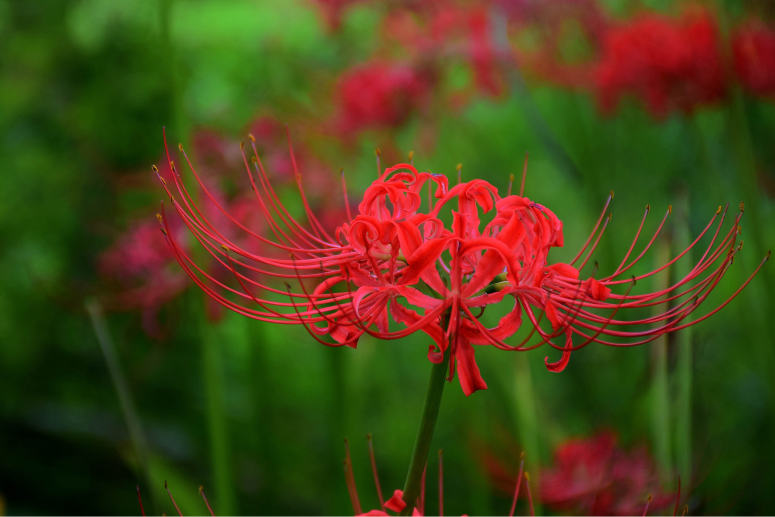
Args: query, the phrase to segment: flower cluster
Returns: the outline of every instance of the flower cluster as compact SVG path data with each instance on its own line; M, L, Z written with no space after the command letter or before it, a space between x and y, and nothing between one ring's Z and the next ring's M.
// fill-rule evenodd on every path
M542 470L539 480L538 498L540 502L558 512L582 515L639 515L651 510L662 510L672 506L677 507L681 494L663 492L655 462L645 447L626 450L617 445L617 436L611 431L603 431L592 437L571 439L559 445L554 452L554 461L552 465ZM508 465L499 458L486 451L483 456L485 467L495 485L501 492L511 493L515 479Z
M174 254L158 230L158 225L150 218L136 223L117 239L110 248L103 252L98 261L98 269L103 278L110 279L116 284L112 293L105 301L108 309L127 310L141 309L143 328L149 336L159 337L162 333L157 321L158 311L163 305L180 294L189 284L188 280L176 263ZM182 238L180 231L184 227L177 221L170 231Z
M656 510L667 508L676 501L676 494L664 493L661 488L655 464L645 448L626 451L617 446L616 436L610 432L603 432L591 438L569 440L556 449L554 466L542 472L539 490L541 502L559 511L575 510L581 514L594 515L633 515L641 513L645 499L650 498L649 509Z
M596 88L601 107L610 112L624 93L631 93L644 100L650 111L657 117L661 117L672 111L692 112L697 106L710 104L720 100L725 96L726 85L724 69L720 48L719 32L714 19L707 11L687 12L678 20L650 14L642 15L610 29L607 33L601 57L595 72Z
M420 70L403 63L393 63L376 60L355 67L347 71L339 80L338 101L339 111L336 127L342 134L351 134L366 127L391 127L399 125L414 111L418 110L425 102L430 90L430 78Z
M732 49L734 60L734 69L742 85L753 94L775 98L775 29L771 28L756 20L751 20L737 28L732 38Z
M687 113L725 100L734 76L747 91L770 98L775 90L771 64L775 58L775 29L752 16L732 31L729 53L719 30L716 12L706 7L685 8L679 14L638 11L623 19L614 18L595 0L543 2L507 2L492 0L474 4L452 0L439 0L417 3L399 0L381 5L383 12L375 56L398 55L401 61L372 57L344 72L341 84L347 84L350 76L361 77L363 68L375 69L381 62L382 76L374 69L371 74L388 107L397 95L407 99L400 116L380 117L382 127L398 127L427 104L414 102L420 94L443 100L439 105L459 105L475 93L496 98L505 91L505 73L516 66L531 76L569 88L586 90L596 96L602 113L611 114L624 96L632 96L642 101L653 116L659 120L674 112ZM469 68L471 84L455 91L446 91L441 79L453 67L462 64ZM368 101L373 96L354 86L339 89L337 102L343 105ZM372 112L352 113L351 119L362 123L339 126L344 129L368 125L376 119ZM404 81L390 80L396 69L401 69L404 75L422 79L422 88L409 88ZM328 19L340 19L348 2L336 2L326 11ZM504 26L503 36L496 35L495 19Z
M268 237L250 227L223 207L201 179L181 146L181 152L203 194L233 228L226 232L196 206L169 154L168 181L158 175L177 213L216 264L232 274L231 285L198 265L175 235L166 216L161 216L164 232L182 268L211 298L229 309L261 321L303 325L315 339L327 345L356 347L363 334L390 341L423 331L430 340L428 359L437 364L450 357L449 380L456 374L466 395L487 387L475 359L474 346L491 345L504 350L529 350L546 343L562 352L558 361L545 360L548 370L559 372L567 366L571 352L594 342L615 346L639 345L707 318L730 300L691 322L686 318L701 305L726 272L736 253L741 209L728 230L721 232L728 210L720 208L689 248L656 269L633 277L629 271L643 258L664 226L669 210L641 252L632 258L648 213L648 208L624 258L612 274L598 279L581 274L610 219L606 215L610 198L585 244L570 264L550 262L550 249L564 245L562 222L549 208L520 195L501 196L495 186L481 179L450 185L446 176L420 171L406 162L386 169L366 190L355 214L346 206L346 218L333 233L327 230L308 204L299 171L295 177L307 221L302 225L280 202L251 138L251 154L242 156L254 196L254 211L265 223ZM664 271L694 248L705 234L712 236L697 263L676 283L659 291L632 294L635 282ZM480 320L487 307L507 302L508 312L491 328ZM532 331L517 345L505 342L525 325ZM285 290L271 283L272 278L286 283ZM644 318L642 309L649 309L652 315ZM260 246L244 246L246 240Z

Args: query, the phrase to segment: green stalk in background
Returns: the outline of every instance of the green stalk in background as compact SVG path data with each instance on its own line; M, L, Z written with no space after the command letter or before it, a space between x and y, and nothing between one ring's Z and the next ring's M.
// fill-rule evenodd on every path
M178 135L178 140L185 143L183 139L188 137L188 125L185 117L183 117L182 97L180 93L181 86L178 82L178 72L172 30L172 16L174 0L159 0L159 19L161 46L162 54L167 64L165 68L167 72L167 85L169 89L170 115L171 119L168 123L171 135Z
M236 501L231 473L228 428L223 403L224 396L221 345L222 337L218 327L200 314L198 319L203 322L200 329L200 339L202 368L206 406L206 417L210 438L211 460L214 482L213 499L220 514L228 515L236 513ZM169 89L171 126L169 134L176 136L179 142L185 142L189 136L188 117L184 117L181 92L182 86L178 80L178 71L172 25L174 0L159 0L159 19L161 46L167 62L167 82Z
M678 474L685 486L689 487L692 477L692 370L693 360L692 337L691 325L672 336L676 349L676 361L674 377L675 387L674 421L675 459ZM674 244L676 250L686 249L691 241L688 217L688 194L684 191L676 197ZM675 264L672 271L675 275L674 282L688 274L692 262L690 250L686 256Z
M211 461L214 483L214 505L222 515L232 515L236 513L236 500L234 490L234 485L231 473L231 459L227 420L223 404L224 396L223 374L220 329L201 315L201 354L205 401L205 410L210 439Z
M101 306L95 299L86 300L85 306L91 321L98 342L105 360L113 385L119 400L120 407L129 432L129 436L137 458L137 466L138 474L143 476L148 486L153 486L149 462L149 452L147 440L140 421L128 383L123 373L115 347L107 326Z
M530 366L527 354L523 353L515 353L514 394L512 399L518 437L525 453L526 468L531 474L533 484L537 487L541 454L540 446L541 446L538 430L538 420ZM536 506L536 512L541 513L540 507Z
M539 140L547 151L549 157L559 170L566 174L567 178L579 184L584 178L573 160L551 129L535 103L521 73L519 66L509 44L506 23L506 17L500 9L492 9L490 13L490 23L493 29L493 42L504 63L512 96L520 101L526 119L537 135Z
M249 389L249 446L252 459L260 469L266 482L262 483L259 495L262 500L269 500L273 489L269 480L282 475L278 470L280 466L277 456L277 449L272 437L271 430L275 428L275 419L274 398L270 396L272 386L267 345L272 341L267 335L265 323L239 316L230 319L230 325L234 325L237 331L235 338L245 343L245 358L247 366L244 371L242 381ZM266 509L271 514L273 507L269 505Z
M670 402L668 372L668 337L664 335L655 341L651 348L652 356L651 403L652 419L652 438L654 454L661 470L663 482L669 482L672 476L673 468L671 450ZM656 249L654 259L657 265L666 264L670 259L670 243L665 239L661 239L655 245ZM666 272L655 277L655 290L664 290L669 284L669 276Z

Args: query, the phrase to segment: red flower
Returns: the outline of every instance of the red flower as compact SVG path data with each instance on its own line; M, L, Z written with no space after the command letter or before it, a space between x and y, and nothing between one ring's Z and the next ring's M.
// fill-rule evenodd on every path
M355 515L372 516L389 516L388 510L399 514L408 506L404 498L404 492L397 488L386 502L384 498L377 469L371 435L367 435L369 446L369 453L373 478L379 502L380 507L363 513L362 507L355 480L348 442L345 440L346 454L344 464L345 480ZM520 464L516 482L511 482L512 502L511 509L508 515L513 517L520 492L523 486L526 494L531 516L535 515L528 473L524 471L524 458ZM444 515L443 455L440 449L438 455L438 510L437 515ZM425 500L426 492L425 488L426 470L422 476L420 491L417 499L412 507L412 516L425 516Z
M142 309L142 318L144 330L150 335L157 337L162 334L156 318L160 308L181 293L190 282L175 264L175 256L163 237L154 221L147 220L135 224L119 237L114 244L99 257L98 268L103 277L114 279L117 284L113 294L108 297L106 303L109 308L123 310ZM168 231L179 234L183 225L177 224Z
M560 512L575 511L584 515L632 515L641 514L647 499L651 497L648 507L653 510L668 507L675 501L676 495L662 492L654 462L645 448L626 451L616 446L616 436L610 432L604 432L592 438L569 440L555 450L555 466L542 472L539 489L540 501Z
M732 45L735 72L743 86L755 94L764 96L775 97L775 30L756 21L750 21L737 29L733 34Z
M570 264L549 262L549 249L563 245L562 223L550 209L519 195L500 196L496 188L484 180L474 180L449 187L446 176L418 171L408 163L389 168L366 189L357 214L350 214L333 234L325 230L308 203L299 173L297 183L308 223L302 224L292 217L276 195L252 142L253 155L243 158L255 195L255 209L266 221L268 232L254 232L216 203L223 216L270 252L253 252L213 225L196 207L179 174L171 165L170 180L162 182L178 214L215 261L231 273L237 285L228 285L197 265L175 238L164 216L164 227L178 261L191 278L215 300L234 311L262 321L304 325L315 339L327 345L355 347L364 333L382 339L398 339L421 330L431 339L427 358L438 364L450 353L450 380L456 371L465 395L487 388L474 358L474 345L492 345L503 350L528 350L546 343L562 352L560 360L545 363L550 371L562 371L568 363L572 351L594 342L615 346L629 346L646 343L709 317L729 301L691 322L686 318L703 303L726 271L738 249L737 238L742 210L726 233L720 232L727 213L719 209L690 249L707 233L712 236L698 263L680 281L666 289L642 294L630 294L633 283L661 272L679 260L688 250L655 270L631 278L629 271L643 258L661 230L670 210L644 249L631 260L643 223L619 267L611 275L598 279L580 275L605 228L603 212L587 242ZM479 319L487 307L509 299L510 309L494 327L487 328ZM524 323L534 330L521 344L505 343ZM278 289L267 280L272 278L299 284L297 291ZM642 318L642 308L666 307L662 314ZM212 193L200 182L204 198L214 201ZM526 342L536 334L538 342L528 346ZM194 177L199 177L183 152ZM635 311L633 320L621 316ZM560 345L551 341L558 337L564 338Z
M430 80L417 69L407 64L375 60L357 66L346 72L340 79L337 92L339 109L338 124L341 130L348 133L371 127L393 127L402 124L412 112L420 107L430 90Z
M654 117L662 117L674 110L690 113L699 106L716 102L724 97L726 89L724 69L719 48L719 37L716 22L709 11L691 11L676 20L653 14L644 14L609 30L604 45L603 54L595 72L600 106L606 111L614 110L622 94L631 94L641 98Z
M498 96L504 91L504 81L501 75L499 62L501 58L495 48L490 16L492 11L486 3L477 4L462 2L440 1L427 1L399 10L390 12L384 21L383 34L392 43L404 48L411 53L416 61L437 65L455 59L467 63L471 70L475 88L487 95Z

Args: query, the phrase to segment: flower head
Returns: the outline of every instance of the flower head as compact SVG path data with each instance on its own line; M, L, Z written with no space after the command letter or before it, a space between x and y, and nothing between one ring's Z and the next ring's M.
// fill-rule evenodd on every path
M126 231L105 251L99 257L98 268L101 275L116 282L105 302L110 309L131 310L141 309L143 327L148 335L158 337L163 334L157 320L157 314L162 306L182 293L188 285L187 279L177 265L174 254L159 231L156 223L151 220L136 222ZM176 221L170 231L181 237L182 225Z
M734 61L734 69L741 84L752 93L775 98L775 30L757 21L750 21L740 27L734 32L732 40L732 49Z
M655 464L645 448L626 451L616 445L616 435L610 432L604 432L590 438L569 440L556 449L554 466L542 472L539 489L540 500L545 504L559 511L575 510L586 515L633 515L642 513L644 502L648 497L650 509L655 510L672 506L677 494L664 493L661 489Z
M602 56L595 72L600 106L607 111L614 109L623 94L631 94L641 98L654 117L663 117L673 110L691 112L699 106L713 103L722 99L726 91L725 73L719 45L719 35L715 20L709 11L698 10L684 13L679 19L674 20L654 14L644 14L608 31L604 44Z
M549 251L564 244L562 221L548 208L521 195L500 195L496 187L480 178L451 186L446 176L421 171L406 163L387 168L366 190L356 213L346 210L347 217L333 233L326 230L307 201L298 171L296 180L307 222L298 222L279 201L251 139L251 158L245 153L244 162L255 197L255 210L264 218L267 231L261 234L243 224L223 207L200 180L203 197L211 200L233 227L262 246L259 253L247 248L215 225L197 207L170 157L168 180L159 175L175 209L200 244L233 279L229 284L199 266L169 229L168 216L162 216L164 229L179 263L197 285L225 307L260 321L303 325L316 340L326 345L355 347L365 333L381 339L398 339L419 331L429 337L428 359L437 364L450 357L450 380L456 372L465 395L487 388L474 357L474 346L491 345L504 350L529 350L546 343L562 352L558 361L545 360L548 370L559 372L567 366L571 352L594 342L615 346L639 345L702 320L721 309L729 300L693 321L688 319L720 281L736 253L741 210L727 231L721 232L728 210L719 208L703 231L684 252L656 269L633 277L629 271L645 256L665 224L669 209L655 233L633 259L648 209L629 249L613 274L598 278L581 274L607 225L606 206L584 246L570 263L550 262ZM665 289L633 295L634 282L663 272L686 254L707 234L711 237L699 260L684 278ZM489 306L508 302L508 312L491 328L479 320ZM524 325L531 329L530 335L517 345L505 342ZM199 177L181 147L181 152L195 179ZM651 317L643 317L643 309L651 309ZM270 279L286 283L285 290Z
M406 63L375 60L353 67L341 77L338 87L338 102L340 111L337 122L341 130L348 134L365 128L397 126L404 122L413 112L421 106L429 93L431 84L430 78L418 68Z

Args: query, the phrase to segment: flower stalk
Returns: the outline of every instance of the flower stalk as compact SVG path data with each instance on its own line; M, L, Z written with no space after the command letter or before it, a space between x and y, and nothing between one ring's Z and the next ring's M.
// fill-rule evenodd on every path
M409 515L420 493L423 474L428 458L431 442L440 407L441 399L450 361L451 354L449 350L444 355L442 361L433 365L426 395L422 417L415 442L411 460L406 479L403 492L403 499L408 503L400 515Z

